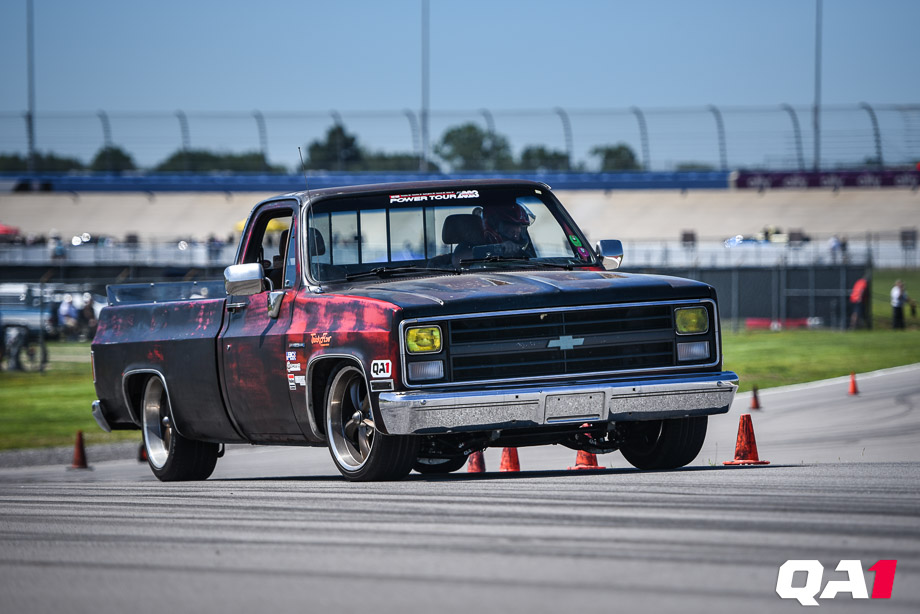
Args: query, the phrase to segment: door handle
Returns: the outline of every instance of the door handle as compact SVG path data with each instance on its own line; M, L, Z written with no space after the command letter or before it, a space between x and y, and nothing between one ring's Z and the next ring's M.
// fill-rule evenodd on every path
M270 291L267 298L268 302L268 315L272 318L278 318L280 311L280 309L285 292L281 291Z

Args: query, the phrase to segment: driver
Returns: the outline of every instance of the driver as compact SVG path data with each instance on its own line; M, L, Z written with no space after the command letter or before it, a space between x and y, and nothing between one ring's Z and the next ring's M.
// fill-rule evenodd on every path
M525 256L534 257L535 253L532 247L527 229L532 224L534 216L524 207L517 203L509 205L502 205L491 207L486 207L483 214L484 228L484 236L487 243L501 245L501 256Z

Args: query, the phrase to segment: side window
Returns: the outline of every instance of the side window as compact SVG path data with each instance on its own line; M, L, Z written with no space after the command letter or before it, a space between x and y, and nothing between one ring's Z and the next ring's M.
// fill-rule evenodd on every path
M260 213L253 223L252 231L242 263L258 263L262 265L265 277L271 280L272 287L276 289L293 286L296 275L296 251L291 245L296 245L292 230L294 209L286 208L274 208Z
M284 267L283 288L290 288L294 287L297 276L297 236L299 224L294 224L289 234L288 244L286 248L286 258Z

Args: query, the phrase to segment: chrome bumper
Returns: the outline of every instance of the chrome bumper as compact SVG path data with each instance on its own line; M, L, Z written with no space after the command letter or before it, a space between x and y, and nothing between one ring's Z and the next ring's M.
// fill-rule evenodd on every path
M636 421L723 413L728 412L737 388L738 376L731 371L712 374L624 381L569 384L555 384L469 391L437 391L382 392L379 396L379 408L386 432L390 434L427 434L498 429L521 428L589 421Z
M102 409L101 400L95 400L92 404L92 414L100 428L106 432L111 432L111 428L104 416Z

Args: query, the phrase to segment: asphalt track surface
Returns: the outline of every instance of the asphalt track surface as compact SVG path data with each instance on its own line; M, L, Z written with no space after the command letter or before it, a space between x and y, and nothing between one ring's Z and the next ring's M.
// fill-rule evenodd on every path
M290 612L800 612L799 601L779 599L775 591L779 566L789 559L818 559L825 568L824 581L847 579L834 569L842 559L860 559L864 570L883 558L898 560L891 600L855 600L845 593L819 602L825 612L920 612L920 366L857 376L859 395L848 395L849 378L760 392L761 411L751 411L760 455L771 465L743 468L721 465L732 458L739 414L749 412L751 394L739 395L730 414L711 419L706 445L693 465L678 471L642 472L629 468L618 453L599 457L601 471L568 471L576 453L559 447L521 449L521 473L458 474L437 478L415 475L398 483L354 484L341 480L323 449L233 447L220 462L213 478L201 483L161 484L136 460L101 461L82 471L55 466L0 469L0 611L5 613ZM487 469L498 469L500 450L488 450ZM874 572L865 571L870 594Z

